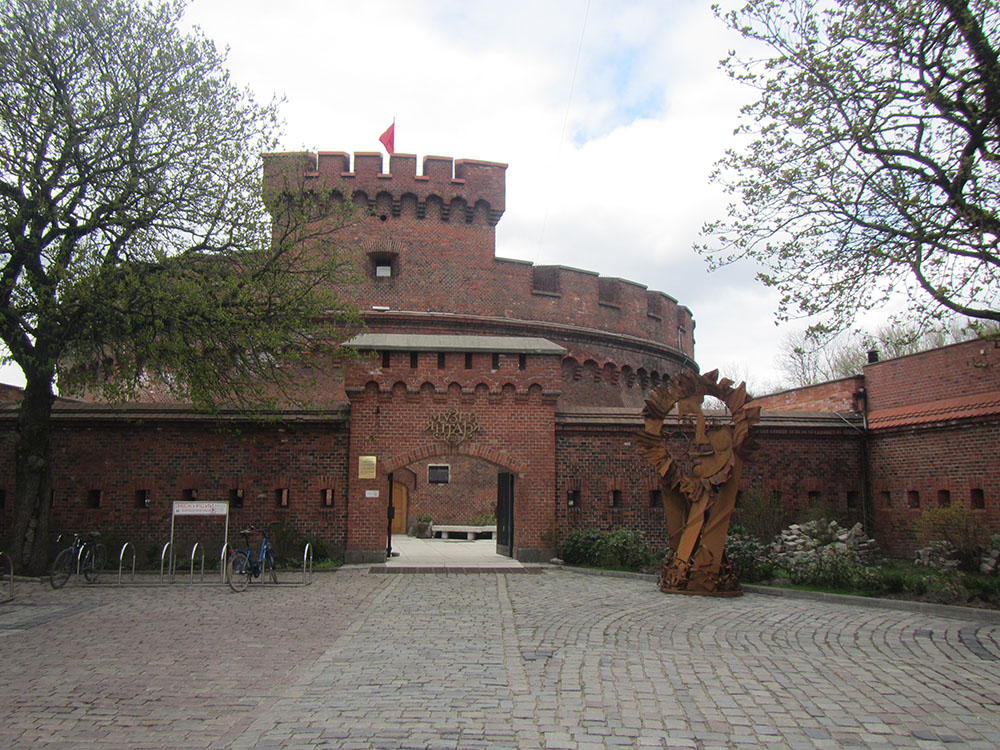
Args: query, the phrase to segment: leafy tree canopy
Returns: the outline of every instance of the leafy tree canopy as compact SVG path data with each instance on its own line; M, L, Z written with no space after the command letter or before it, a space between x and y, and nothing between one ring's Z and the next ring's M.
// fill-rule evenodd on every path
M18 425L16 498L11 544L17 561L40 568L49 511L49 428L55 377L71 390L96 381L112 384L110 395L127 399L157 380L200 406L237 402L252 405L280 393L283 359L335 339L336 326L355 319L355 313L336 293L346 278L346 260L330 240L339 220L328 216L328 206L270 196L271 216L262 196L261 153L275 150L279 128L277 102L262 105L230 81L223 55L199 32L180 29L184 3L131 0L7 0L0 8L0 336L6 356L21 366L27 380Z
M911 317L929 324L953 314L1000 322L1000 7L994 0L833 0L824 4L803 0L752 0L741 9L723 15L726 22L765 55L757 60L731 54L722 64L732 77L759 90L759 100L745 107L737 138L745 144L727 151L714 176L736 198L727 218L706 224L699 249L717 266L749 258L764 268L758 278L782 292L778 315L784 320L794 313L817 316L835 331L848 327L859 310L880 309L893 295L906 294Z

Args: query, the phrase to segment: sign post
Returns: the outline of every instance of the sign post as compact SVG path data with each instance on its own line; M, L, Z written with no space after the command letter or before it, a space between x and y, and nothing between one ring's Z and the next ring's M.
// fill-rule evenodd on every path
M225 531L224 544L228 545L229 507L229 502L187 501L174 501L172 507L170 543L171 556L175 557L174 534L174 519L178 516L225 516ZM171 562L171 575L173 570L173 566Z

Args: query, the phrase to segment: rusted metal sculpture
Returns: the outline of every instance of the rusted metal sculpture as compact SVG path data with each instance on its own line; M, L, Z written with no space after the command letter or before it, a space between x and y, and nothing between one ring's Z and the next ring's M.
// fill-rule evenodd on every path
M670 551L662 564L659 585L663 592L723 596L734 596L742 593L737 577L725 554L725 542L736 499L744 459L756 446L750 439L750 427L760 419L760 408L749 405L744 383L734 388L733 380L718 379L718 370L701 375L685 370L652 391L644 409L645 427L636 437L640 452L658 470ZM694 436L689 448L691 469L689 474L669 451L663 435L663 420L676 404L681 420L694 419ZM704 396L713 396L725 404L731 416L730 423L707 423L702 404Z

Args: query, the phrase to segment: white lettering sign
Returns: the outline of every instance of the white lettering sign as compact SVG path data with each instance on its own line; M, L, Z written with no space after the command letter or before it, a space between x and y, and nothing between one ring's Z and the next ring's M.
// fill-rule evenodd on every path
M228 515L228 502L223 502L174 501L173 506L173 516L224 516Z

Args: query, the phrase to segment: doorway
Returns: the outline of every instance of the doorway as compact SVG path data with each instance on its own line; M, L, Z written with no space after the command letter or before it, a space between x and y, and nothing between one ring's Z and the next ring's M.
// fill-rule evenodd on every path
M392 492L391 496L394 509L394 514L392 519L391 534L401 534L405 535L408 531L407 525L408 507L408 491L407 486L401 483L393 481L392 486Z
M514 474L507 472L499 472L498 477L496 515L496 553L508 557L513 557L513 531L514 509Z

